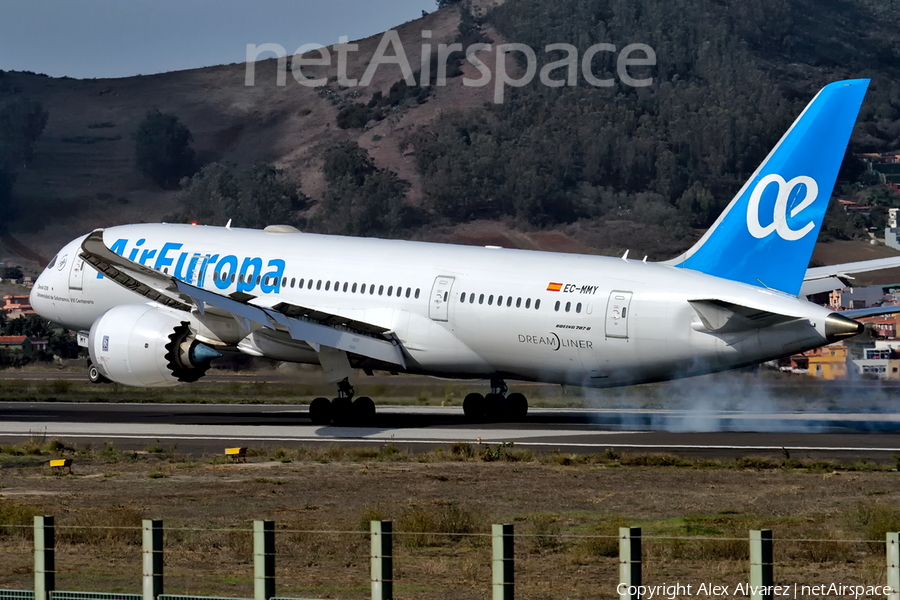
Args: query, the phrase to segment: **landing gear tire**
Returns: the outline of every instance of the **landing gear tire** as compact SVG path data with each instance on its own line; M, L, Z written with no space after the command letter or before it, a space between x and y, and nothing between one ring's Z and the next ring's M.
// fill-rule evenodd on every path
M509 420L514 421L521 421L526 418L528 410L528 405L526 397L520 393L513 393L507 396L507 415Z
M490 393L485 396L484 407L485 417L491 421L502 421L506 411L506 400L501 394Z
M357 398L353 402L352 410L355 423L362 425L370 425L374 419L376 412L376 408L372 399L366 396Z
M465 396L463 403L463 411L467 419L472 420L479 420L484 418L484 407L485 397L478 393L471 393Z
M351 399L346 397L339 397L333 399L331 403L333 421L336 426L347 426L352 425L354 418L353 403Z
M326 425L331 422L332 418L333 410L331 402L327 398L321 397L317 397L311 403L309 409L309 415L313 424L318 425Z
M103 375L95 365L91 364L88 369L88 376L91 383L96 384L102 384L111 383L111 381Z

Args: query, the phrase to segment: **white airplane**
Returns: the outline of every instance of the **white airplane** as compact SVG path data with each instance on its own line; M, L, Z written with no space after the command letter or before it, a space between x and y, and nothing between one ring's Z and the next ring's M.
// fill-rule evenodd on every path
M661 263L619 258L309 234L284 225L255 230L170 224L139 224L98 229L67 244L39 276L30 299L41 316L75 330L90 353L92 381L109 380L131 386L171 386L198 380L222 352L238 352L285 361L318 364L339 390L335 399L316 398L309 407L314 423L364 422L375 414L372 399L354 396L350 379L355 369L413 373L443 377L491 379L490 394L471 393L465 398L464 413L471 418L525 418L528 400L520 393L507 393L506 379L601 387L624 386L733 369L812 349L863 332L863 324L798 297L807 266L869 80L831 83L820 91L702 239L683 256Z

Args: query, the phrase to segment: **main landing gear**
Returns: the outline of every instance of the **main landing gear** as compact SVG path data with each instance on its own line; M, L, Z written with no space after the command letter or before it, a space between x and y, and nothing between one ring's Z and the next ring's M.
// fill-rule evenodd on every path
M520 393L514 393L507 395L508 388L503 379L491 378L491 393L484 395L477 393L471 393L466 396L463 403L464 414L469 420L510 421L520 421L525 419L528 409L527 397Z
M371 398L365 396L354 399L354 390L347 377L338 382L338 396L330 401L326 398L320 397L313 400L309 408L309 415L314 425L326 425L333 422L336 426L367 425L371 424L376 412L375 405Z

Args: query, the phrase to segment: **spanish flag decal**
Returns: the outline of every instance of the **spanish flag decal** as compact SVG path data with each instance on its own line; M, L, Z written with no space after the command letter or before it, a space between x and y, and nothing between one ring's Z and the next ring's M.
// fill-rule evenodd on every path
M550 282L547 288L547 291L557 292L561 291L562 285L563 284L559 283Z

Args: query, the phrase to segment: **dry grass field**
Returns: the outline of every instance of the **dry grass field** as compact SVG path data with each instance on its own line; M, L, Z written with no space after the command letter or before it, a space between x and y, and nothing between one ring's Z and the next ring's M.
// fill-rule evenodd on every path
M163 518L166 526L166 593L252 597L252 519L273 519L277 529L278 596L315 598L368 598L368 528L370 519L394 520L396 597L421 599L484 598L490 594L490 524L503 522L515 524L518 598L615 598L618 526L642 526L644 537L644 583L669 583L734 585L748 580L748 530L770 527L775 533L776 583L884 584L884 532L900 530L900 489L895 465L817 463L751 457L726 461L697 461L662 455L541 455L511 447L457 445L412 455L388 445L378 450L345 447L252 449L247 463L231 463L219 456L181 456L176 448L152 447L136 453L104 448L69 448L58 442L33 440L0 452L0 588L27 589L32 585L30 523L34 514L54 514L58 528L57 589L140 593L140 519ZM45 460L58 454L74 457L74 475L50 472Z

